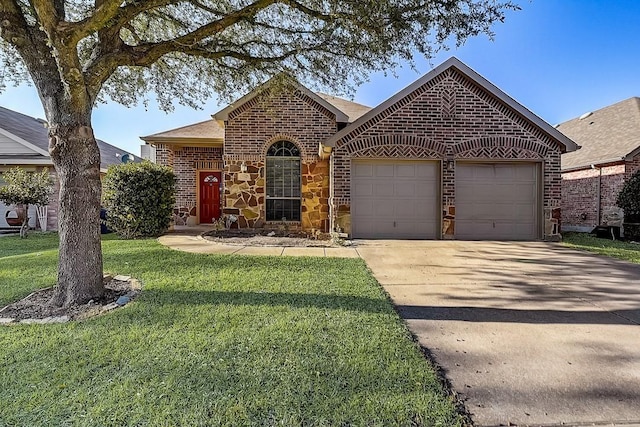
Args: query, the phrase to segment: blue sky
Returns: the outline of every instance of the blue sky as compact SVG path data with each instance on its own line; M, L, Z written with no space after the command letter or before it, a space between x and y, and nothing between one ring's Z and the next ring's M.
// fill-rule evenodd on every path
M495 26L495 39L491 42L485 35L469 40L463 47L443 52L430 62L418 60L418 73L407 67L396 70L398 78L380 73L372 75L370 81L359 88L354 98L357 102L374 106L391 96L452 55L456 56L526 107L553 125L627 98L640 95L640 0L516 0L523 10L509 13L504 23ZM139 155L139 137L207 119L221 108L215 99L205 102L202 111L176 106L176 110L168 115L158 110L152 102L147 110L143 107L128 108L115 104L100 105L93 113L94 130L97 137ZM22 86L17 88L9 87L0 96L0 105L36 117L45 117L34 87Z

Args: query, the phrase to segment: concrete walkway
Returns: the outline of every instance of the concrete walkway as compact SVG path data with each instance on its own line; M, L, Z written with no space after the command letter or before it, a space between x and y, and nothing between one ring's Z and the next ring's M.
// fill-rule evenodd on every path
M640 266L565 248L560 245L538 242L385 241L358 241L358 251L392 298L399 312L424 348L429 350L465 403L477 425L492 426L505 425L534 426L640 425Z
M325 257L358 258L359 254L355 248L343 247L306 247L258 246L226 245L204 239L201 234L211 229L210 227L202 226L197 227L181 227L176 229L176 231L157 238L159 242L176 250L184 251L193 253L210 254L251 255L278 256L304 256Z

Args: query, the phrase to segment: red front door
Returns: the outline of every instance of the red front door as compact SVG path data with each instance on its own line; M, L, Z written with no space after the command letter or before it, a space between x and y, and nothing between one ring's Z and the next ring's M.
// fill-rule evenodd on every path
M201 172L199 174L200 196L200 223L211 223L220 217L220 190L221 172Z

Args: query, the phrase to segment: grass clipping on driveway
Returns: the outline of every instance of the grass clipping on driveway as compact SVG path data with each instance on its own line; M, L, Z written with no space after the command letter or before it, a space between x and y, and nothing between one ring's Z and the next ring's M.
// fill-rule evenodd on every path
M322 258L211 256L170 251L152 240L124 241L109 238L103 243L105 271L131 275L143 281L143 293L133 303L109 315L70 324L0 327L0 426L21 425L143 425L148 426L251 425L313 426L462 425L451 398L442 389L433 367L426 360L361 260ZM9 237L0 238L0 306L55 282L56 235L32 235L27 241Z

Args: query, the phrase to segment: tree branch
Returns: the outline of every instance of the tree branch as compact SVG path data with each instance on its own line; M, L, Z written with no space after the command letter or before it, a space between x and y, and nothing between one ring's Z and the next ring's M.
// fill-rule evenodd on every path
M161 42L141 44L134 46L123 46L104 55L97 57L96 61L87 66L85 73L92 87L98 87L103 84L118 66L139 66L146 67L152 64L165 54L175 51L184 52L195 47L202 40L213 35L218 34L247 17L253 16L279 0L258 0L248 5L228 14L222 18L215 20L181 36Z

